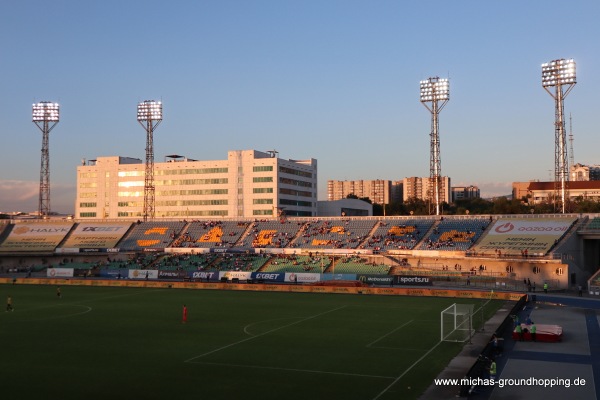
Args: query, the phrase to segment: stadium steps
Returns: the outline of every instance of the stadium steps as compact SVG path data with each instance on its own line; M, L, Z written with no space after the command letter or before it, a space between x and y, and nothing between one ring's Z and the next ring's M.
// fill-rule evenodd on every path
M123 242L131 233L137 224L134 222L133 224L132 222L129 228L116 244L115 247L118 248L120 247L121 242Z
M14 226L14 224L8 223L4 223L6 224L2 224L0 228L0 244L2 244L7 237L8 237Z
M547 254L552 254L556 253L565 242L572 236L577 234L577 232L587 224L589 217L585 216L584 218L579 218L570 226L569 230L558 239L557 243L552 246Z
M358 244L357 248L363 248L364 245L369 243L373 236L380 226L381 225L381 221L377 221L373 227L368 233L362 241Z
M490 231L491 231L493 224L494 226L494 222L491 218L490 221L484 230L479 236L477 239L467 250L468 251L472 248L479 244L483 239L485 237L486 237L489 232Z
M79 225L79 223L74 223L70 230L69 231L65 236L62 241L60 241L56 248L62 248L62 247L67 241L75 231L75 230Z
M236 247L245 241L245 240L250 234L252 230L252 223L248 223L243 233L239 236L238 240L234 243L233 247Z
M414 245L413 249L420 249L422 244L424 244L429 237L434 231L437 228L441 221L440 220L436 220L418 242Z

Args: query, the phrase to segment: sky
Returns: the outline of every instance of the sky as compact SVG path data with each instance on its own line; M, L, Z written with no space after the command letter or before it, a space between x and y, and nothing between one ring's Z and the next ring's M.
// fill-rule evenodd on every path
M452 186L477 185L484 197L510 194L512 181L550 180L554 169L554 99L541 87L541 63L569 57L577 62L577 84L565 100L565 113L572 115L574 162L599 165L595 94L600 92L600 80L594 77L600 70L600 1L472 1L239 0L155 1L30 0L0 2L0 211L36 211L38 206L42 133L31 121L31 105L42 100L61 103L60 121L50 133L51 211L71 213L75 210L76 168L83 159L117 155L145 159L145 132L136 120L136 104L147 99L162 100L164 118L154 134L155 161L162 162L167 154L179 154L199 160L226 160L228 150L276 150L283 159L318 159L319 199L327 199L327 180L396 179L429 175L431 114L419 101L419 81L436 76L450 79L450 100L439 116L442 175L451 177Z

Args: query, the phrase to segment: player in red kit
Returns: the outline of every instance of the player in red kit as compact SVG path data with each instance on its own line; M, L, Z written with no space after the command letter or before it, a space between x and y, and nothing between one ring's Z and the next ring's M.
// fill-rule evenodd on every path
M183 306L182 323L186 323L187 321L187 308L185 304Z

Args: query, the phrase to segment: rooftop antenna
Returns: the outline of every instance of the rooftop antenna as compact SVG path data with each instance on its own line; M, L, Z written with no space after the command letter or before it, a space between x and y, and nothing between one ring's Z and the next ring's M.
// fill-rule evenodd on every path
M270 154L271 158L277 158L279 153L278 151L274 150L268 150L267 153Z

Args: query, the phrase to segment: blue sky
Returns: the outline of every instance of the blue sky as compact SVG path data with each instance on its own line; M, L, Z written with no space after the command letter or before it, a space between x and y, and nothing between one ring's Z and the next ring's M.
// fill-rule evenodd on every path
M576 59L578 83L565 101L565 111L573 115L575 162L599 165L595 94L600 93L599 1L410 1L240 1L32 1L4 1L0 6L0 132L0 211L36 211L40 168L41 131L31 122L31 103L47 100L61 103L61 121L50 134L51 199L53 211L73 212L77 169L82 159L116 155L145 158L145 133L136 120L136 104L146 99L163 99L164 120L155 133L155 159L161 162L166 154L182 154L195 159L226 159L228 149L277 150L282 158L319 160L319 198L325 199L328 179L393 179L429 175L430 114L419 101L419 81L432 76L449 77L451 99L440 115L441 173L451 177L453 185L479 185L483 196L509 194L511 181L548 180L554 167L554 101L541 87L541 63L560 58Z

